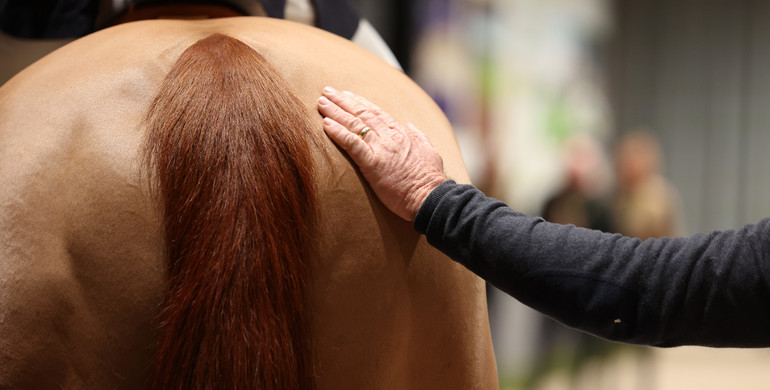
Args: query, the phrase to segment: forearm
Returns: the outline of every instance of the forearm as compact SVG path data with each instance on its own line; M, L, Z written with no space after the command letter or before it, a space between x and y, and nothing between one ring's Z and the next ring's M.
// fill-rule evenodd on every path
M770 346L770 290L767 261L770 257L767 241L770 228L767 220L736 232L730 231L677 239L640 240L568 226L553 224L515 212L501 202L485 197L473 187L444 183L429 196L416 218L415 226L435 246L489 282L528 305L569 325L609 339L627 342L665 346L687 344L723 346Z

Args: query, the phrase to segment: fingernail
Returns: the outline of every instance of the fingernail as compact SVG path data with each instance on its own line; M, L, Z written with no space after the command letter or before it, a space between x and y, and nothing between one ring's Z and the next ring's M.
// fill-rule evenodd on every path
M334 88L330 86L326 86L324 89L324 92L331 93L333 93L338 92Z
M332 120L330 118L326 117L323 118L323 123L326 125L330 125L332 124Z
M326 105L330 103L330 101L324 96L322 96L318 99L318 103L321 105Z

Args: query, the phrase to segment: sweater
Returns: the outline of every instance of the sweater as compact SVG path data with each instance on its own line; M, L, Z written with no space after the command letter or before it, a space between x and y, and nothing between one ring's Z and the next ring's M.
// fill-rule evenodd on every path
M414 221L417 232L425 234L429 243L488 282L527 305L567 325L609 340L656 346L698 345L721 347L770 347L770 218L737 230L717 231L685 238L663 238L642 240L568 225L558 225L514 211L501 201L488 197L472 186L446 181L433 191L421 207Z

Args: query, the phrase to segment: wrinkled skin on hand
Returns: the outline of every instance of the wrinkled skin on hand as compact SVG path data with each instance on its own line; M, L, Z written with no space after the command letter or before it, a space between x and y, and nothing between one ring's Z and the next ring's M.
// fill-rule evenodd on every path
M426 136L412 124L405 125L397 121L381 109L364 98L347 91L341 92L327 86L318 101L318 109L325 117L323 123L324 129L328 136L348 153L383 204L396 214L405 220L412 221L430 192L447 179L443 171L443 161ZM362 138L358 135L367 127L371 129Z

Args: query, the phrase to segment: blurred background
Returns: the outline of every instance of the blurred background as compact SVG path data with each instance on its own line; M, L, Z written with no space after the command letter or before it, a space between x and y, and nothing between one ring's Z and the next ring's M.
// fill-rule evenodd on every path
M474 183L492 196L503 199L518 210L550 220L641 237L690 235L717 229L732 229L770 215L770 175L763 157L770 143L770 54L770 3L756 1L586 0L446 0L398 1L354 0L353 4L382 34L408 74L434 98L452 122ZM763 389L770 383L770 351L696 348L659 349L615 344L581 334L532 311L496 290L489 288L490 314L502 389Z
M505 200L515 209L551 220L639 237L676 236L738 227L770 215L770 179L763 156L770 143L770 65L770 3L745 0L617 0L350 0L353 7L379 31L406 72L433 97L451 120L474 183L489 195ZM569 329L531 310L491 287L489 291L490 318L502 389L763 389L770 383L770 351L696 348L656 349L610 343ZM0 83L37 58L72 39L32 40L0 39L0 53L21 53L0 57Z

